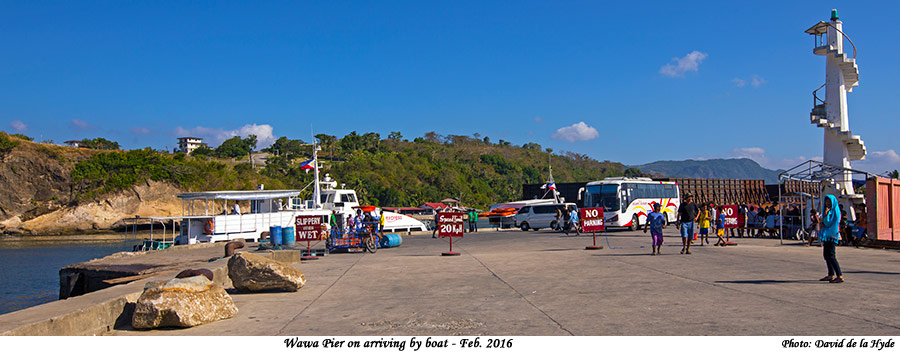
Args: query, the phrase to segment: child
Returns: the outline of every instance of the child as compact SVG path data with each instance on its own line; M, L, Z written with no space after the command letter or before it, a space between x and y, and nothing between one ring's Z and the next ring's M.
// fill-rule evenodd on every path
M716 229L716 233L718 240L715 246L726 246L726 242L723 237L725 230L725 216L723 212L723 207L718 205L717 210Z
M817 212L817 210L813 208L810 213L810 226L806 230L809 235L808 243L804 246L811 246L813 241L813 240L817 240L818 227L820 222Z
M651 247L652 251L651 255L656 255L661 254L661 246L663 242L662 229L665 229L665 215L660 213L661 205L657 203L653 203L653 212L647 215L646 224L643 232L646 233L648 227L651 231L652 243Z
M703 204L699 216L699 227L700 227L698 240L700 241L700 246L704 246L704 237L707 245L709 244L708 239L710 224L710 212L708 204Z

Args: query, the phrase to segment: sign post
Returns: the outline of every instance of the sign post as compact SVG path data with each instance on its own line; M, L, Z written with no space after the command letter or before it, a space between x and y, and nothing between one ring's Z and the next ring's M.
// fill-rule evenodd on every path
M453 251L452 246L454 237L463 237L464 214L461 212L440 212L438 215L438 221L436 226L438 227L438 235L441 237L448 237L450 240L450 251L442 253L442 256L458 256L461 254Z
M737 205L723 205L723 213L725 217L724 221L725 225L726 233L725 231L726 239L725 246L733 245L737 245L737 243L731 242L729 240L729 235L728 229L744 227L744 220L740 217Z
M582 231L592 233L593 241L593 245L585 247L586 250L596 250L603 249L603 247L596 244L596 232L601 231L605 231L604 212L602 207L596 207L594 208L583 208L579 210L580 215L580 219L582 223Z
M295 239L298 241L307 241L307 255L301 257L301 260L317 260L318 256L312 256L310 241L321 240L321 236L323 229L322 216L296 216L295 223Z

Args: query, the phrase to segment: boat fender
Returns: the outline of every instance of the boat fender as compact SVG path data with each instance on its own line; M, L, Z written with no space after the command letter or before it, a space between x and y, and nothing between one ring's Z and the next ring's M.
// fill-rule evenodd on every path
M182 271L175 276L175 278L185 278L197 276L204 276L212 281L214 276L212 271L208 269L188 269L183 271Z
M211 219L207 221L204 226L204 233L208 235L211 234L213 234L213 219L212 221Z
M232 242L228 242L225 246L225 255L223 256L227 257L231 256L235 253L236 249L239 249L244 247L244 243L240 241L230 241Z

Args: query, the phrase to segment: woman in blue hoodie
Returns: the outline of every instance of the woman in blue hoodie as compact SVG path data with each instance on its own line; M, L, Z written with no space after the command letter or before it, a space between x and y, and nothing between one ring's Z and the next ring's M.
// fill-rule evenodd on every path
M837 199L832 195L826 195L823 207L823 215L820 219L821 228L819 238L823 245L823 254L828 270L828 275L820 279L820 281L828 281L831 283L839 283L843 282L842 273L835 254L835 249L839 239L840 211Z

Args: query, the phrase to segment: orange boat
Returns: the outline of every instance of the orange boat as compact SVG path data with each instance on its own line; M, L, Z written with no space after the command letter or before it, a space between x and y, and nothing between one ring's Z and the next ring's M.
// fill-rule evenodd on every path
M479 216L484 217L502 217L511 216L516 214L518 210L514 208L498 208L488 212L484 213L480 213Z

